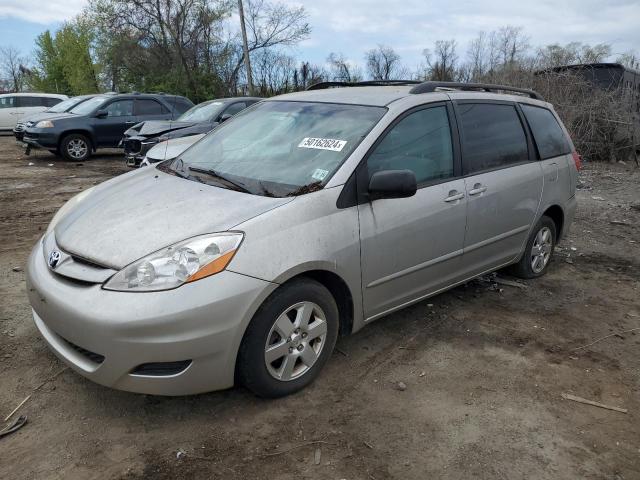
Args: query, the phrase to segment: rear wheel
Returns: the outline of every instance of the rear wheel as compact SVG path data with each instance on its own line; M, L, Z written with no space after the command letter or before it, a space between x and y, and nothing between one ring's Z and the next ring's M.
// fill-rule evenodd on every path
M85 135L79 134L71 134L64 137L60 145L60 151L65 158L71 161L84 161L91 155L91 144L89 140Z
M339 321L337 305L332 295L322 284L310 279L300 279L281 287L268 298L255 315L247 329L240 348L237 363L238 381L259 396L271 398L284 396L300 390L312 382L317 376L331 355L337 338Z
M544 216L538 221L529 238L523 255L519 262L511 267L511 272L516 276L527 279L539 277L545 274L549 265L554 251L556 238L556 225L550 217Z

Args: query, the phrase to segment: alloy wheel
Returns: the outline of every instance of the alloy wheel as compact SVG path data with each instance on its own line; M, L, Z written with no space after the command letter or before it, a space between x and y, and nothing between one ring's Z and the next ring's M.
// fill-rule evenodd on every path
M300 377L310 370L319 358L325 343L327 332L327 322L325 314L317 304L310 302L300 302L286 309L275 321L267 337L264 356L267 369L270 375L280 381L289 381Z
M531 263L531 268L535 274L542 272L548 263L551 255L552 247L552 231L546 226L539 230L534 240L530 255Z
M88 147L85 141L77 138L69 141L67 145L67 151L72 158L77 159L82 159L86 154L88 150Z

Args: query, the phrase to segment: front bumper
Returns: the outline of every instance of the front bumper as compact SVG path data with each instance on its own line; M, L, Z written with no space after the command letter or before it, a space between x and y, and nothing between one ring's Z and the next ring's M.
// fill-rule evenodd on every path
M137 137L125 137L123 140L123 144L125 155L126 165L132 168L136 168L140 166L141 163L144 159L147 152L158 143L156 139L148 139L145 137L135 136Z
M106 291L98 284L88 284L72 280L51 271L44 260L42 245L39 241L30 255L27 272L27 290L36 326L55 354L74 370L94 382L120 390L159 395L186 395L227 388L233 386L236 355L246 327L260 304L277 285L269 282L227 271L169 291L140 293ZM178 373L159 375L132 374L142 364L190 361L189 365Z
M58 148L58 140L59 134L45 131L39 131L28 129L24 133L22 141L27 144L33 148L40 148L52 150Z

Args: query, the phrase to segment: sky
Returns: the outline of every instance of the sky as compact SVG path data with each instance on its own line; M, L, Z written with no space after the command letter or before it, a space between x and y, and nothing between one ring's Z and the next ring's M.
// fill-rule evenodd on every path
M498 0L460 0L447 2L431 0L283 0L288 4L305 6L312 29L310 37L293 49L291 54L322 65L330 52L342 52L351 62L363 65L363 53L379 44L393 47L407 67L414 68L421 64L423 49L432 47L435 40L457 39L458 55L464 57L468 42L481 31L491 31L506 25L522 26L532 46L577 41L590 44L609 43L613 48L612 60L619 54L631 50L640 51L640 0L539 0L535 2L525 2ZM27 54L32 53L36 36L47 29L54 30L81 10L87 0L0 0L0 46L12 45Z

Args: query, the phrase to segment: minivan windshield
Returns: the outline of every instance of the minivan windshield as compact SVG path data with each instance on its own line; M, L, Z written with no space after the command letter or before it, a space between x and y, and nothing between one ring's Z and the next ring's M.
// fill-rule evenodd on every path
M97 96L85 101L80 103L69 111L71 113L81 115L86 115L92 112L101 105L103 104L107 97Z
M84 101L84 98L73 97L56 104L48 109L47 112L52 113L61 113L65 112L71 108Z
M292 101L265 101L245 110L217 128L174 160L160 168L194 180L265 196L282 196L297 195L320 189L386 112L384 107Z
M218 116L224 107L224 102L211 101L209 102L199 104L193 107L181 115L177 120L181 121L202 122L211 121L218 117Z

